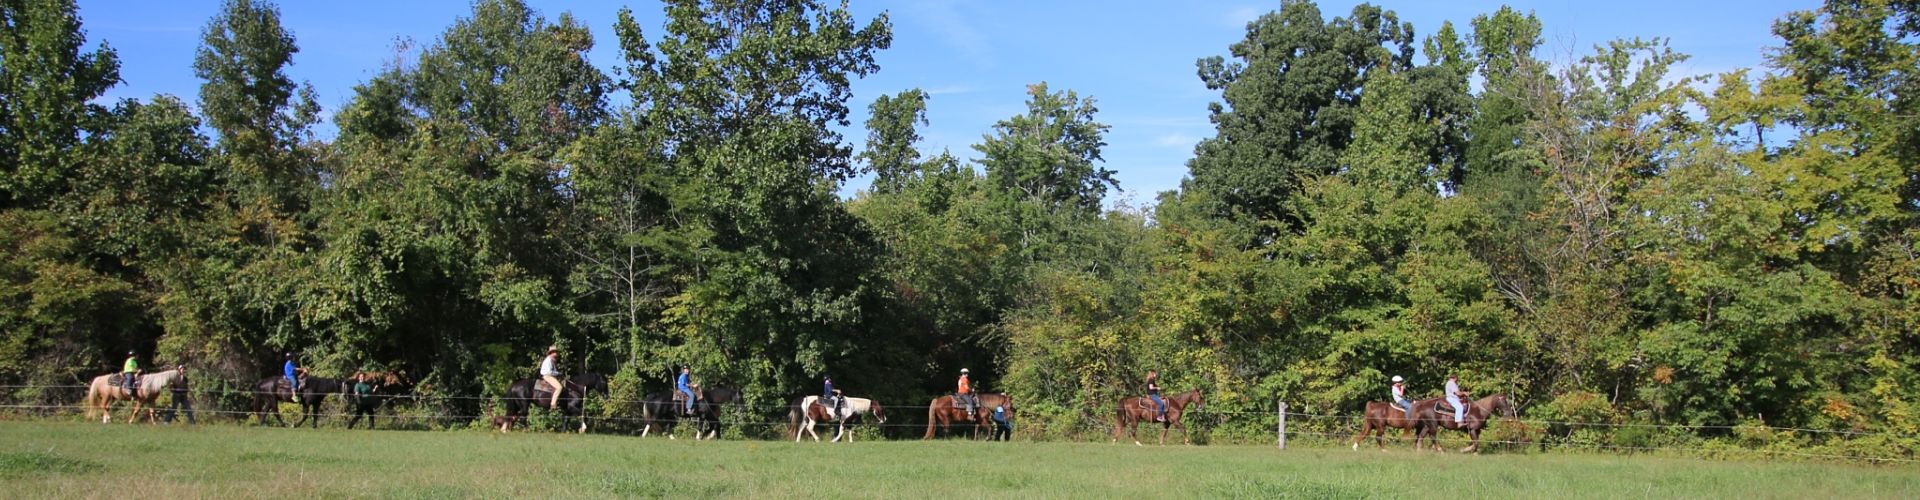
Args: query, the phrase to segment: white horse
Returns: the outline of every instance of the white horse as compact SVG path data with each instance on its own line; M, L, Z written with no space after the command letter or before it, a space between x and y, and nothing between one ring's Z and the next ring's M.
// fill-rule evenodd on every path
M821 439L813 429L817 422L831 422L838 426L831 442L838 442L844 436L848 442L853 442L853 436L846 428L847 421L857 419L864 415L872 415L877 422L884 424L885 418L881 405L867 398L841 397L844 408L839 409L836 414L830 414L830 409L820 400L820 396L806 396L799 401L791 413L796 442L800 442L803 435L811 435L817 443Z
M118 400L131 400L133 403L128 422L133 422L144 405L148 411L149 422L153 419L155 399L172 385L186 383L185 372L181 370L168 370L142 375L138 381L138 395L128 394L123 386L110 382L118 373L103 375L94 378L89 387L85 402L87 418L91 419L93 415L100 414L103 424L110 421L112 404Z

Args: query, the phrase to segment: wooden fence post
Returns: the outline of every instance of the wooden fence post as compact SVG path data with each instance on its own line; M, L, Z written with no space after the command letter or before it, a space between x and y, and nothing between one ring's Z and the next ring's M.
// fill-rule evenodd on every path
M1286 403L1280 400L1277 405L1278 422L1276 431L1278 440L1277 445L1279 449L1284 450L1286 446L1285 425L1286 427Z

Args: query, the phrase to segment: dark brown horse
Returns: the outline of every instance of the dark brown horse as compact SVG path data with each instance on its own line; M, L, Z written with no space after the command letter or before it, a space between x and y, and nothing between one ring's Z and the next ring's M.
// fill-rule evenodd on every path
M326 396L345 393L347 386L337 379L313 376L302 376L297 401L288 381L283 377L275 376L261 379L254 385L251 412L263 426L267 424L265 417L270 414L281 424L286 425L280 412L279 403L286 402L295 402L302 408L302 417L290 427L297 427L310 421L315 429L323 416L322 407Z
M1511 418L1517 418L1517 407L1510 402L1507 393L1491 395L1469 403L1463 419L1459 424L1454 421L1452 409L1444 404L1435 403L1432 411L1416 412L1416 417L1423 415L1426 422L1422 430L1430 438L1436 436L1440 428L1466 431L1471 437L1471 444L1461 450L1464 454L1478 451L1480 433L1494 415L1499 415ZM1436 451L1445 451L1434 439L1433 444Z
M1138 425L1143 422L1154 422L1159 407L1149 398L1136 396L1121 399L1116 414L1116 427L1112 439L1116 443L1123 430L1134 438L1135 445L1140 445L1137 434ZM1157 423L1161 425L1160 444L1164 445L1168 429L1176 427L1182 431L1184 444L1190 444L1190 435L1181 418L1189 407L1196 411L1204 408L1205 402L1201 391L1196 389L1163 398L1167 407L1165 420Z
M949 431L952 424L973 423L973 438L978 439L980 430L990 425L990 415L994 407L1005 406L1010 418L1016 410L1012 397L1004 393L996 394L974 394L978 401L978 407L973 417L969 418L964 406L956 403L952 395L942 396L929 403L929 420L927 430L923 439L932 439L936 434L936 429Z
M1355 438L1352 447L1357 451L1359 445L1369 434L1373 434L1380 449L1384 450L1384 436L1388 429L1415 429L1415 450L1420 449L1420 439L1427 437L1424 432L1420 432L1419 426L1425 422L1420 416L1430 414L1443 397L1412 401L1413 409L1409 418L1409 411L1387 402L1368 402L1365 409L1363 428Z

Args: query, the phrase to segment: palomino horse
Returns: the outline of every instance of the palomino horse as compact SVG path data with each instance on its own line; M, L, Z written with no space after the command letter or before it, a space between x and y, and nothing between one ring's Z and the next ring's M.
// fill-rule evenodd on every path
M979 404L974 416L969 418L964 406L956 403L952 395L942 396L931 401L929 405L929 420L927 430L923 440L930 440L936 435L936 429L949 430L952 424L969 422L973 424L974 438L978 439L980 430L990 425L990 415L994 407L1005 406L1010 418L1016 410L1012 397L1004 393L997 394L975 394Z
M844 435L849 442L853 442L853 435L847 431L846 426L849 421L858 422L862 415L872 415L877 422L884 424L886 420L881 405L869 399L863 398L845 397L841 398L844 407L837 416L832 414L820 396L809 395L800 399L790 411L790 418L797 443L800 442L803 435L811 435L817 443L821 439L814 430L816 423L823 422L831 422L837 424L837 429L831 442L838 442Z
M136 394L128 394L123 386L115 382L121 374L115 373L95 377L92 381L85 399L86 411L86 418L91 419L96 414L100 414L103 423L110 422L112 403L121 400L131 400L132 408L127 421L132 422L145 405L149 422L154 421L154 404L158 396L175 384L187 384L185 372L181 370L169 370L141 376L137 382Z
M1478 452L1480 432L1495 414L1512 418L1517 418L1517 407L1510 402L1507 394L1502 393L1488 396L1470 403L1462 421L1458 423L1454 422L1452 409L1436 403L1432 411L1415 414L1425 416L1424 432L1431 438L1435 437L1441 428L1464 431L1471 436L1471 444L1460 451L1464 453ZM1437 438L1431 441L1436 451L1444 451L1437 442Z
M542 408L553 412L552 388L541 379L528 378L516 380L509 385L504 399L506 414L493 420L502 432L508 432L517 424L524 420L531 408ZM605 377L596 373L587 372L562 381L565 386L559 400L559 410L564 419L577 417L581 420L576 432L585 433L588 428L588 420L585 415L585 399L596 392L604 396L610 393Z
M1158 409L1150 398L1135 396L1121 399L1118 407L1113 441L1117 442L1123 430L1132 436L1136 445L1141 445L1137 436L1138 425L1142 422L1154 422ZM1179 394L1163 398L1167 406L1165 422L1156 422L1161 425L1160 444L1164 445L1169 428L1178 427L1183 433L1183 444L1190 444L1190 436L1181 418L1190 405L1196 411L1204 408L1204 398L1200 390L1196 389Z
M675 439L674 430L683 418L694 419L695 440L717 439L722 425L720 409L731 405L738 411L744 411L744 399L738 390L729 388L716 388L706 389L694 387L697 397L693 407L693 416L680 415L685 403L674 399L673 392L658 392L647 394L642 401L642 419L644 423L641 437L646 437L657 425L669 439Z
M1370 434L1374 435L1378 446L1384 451L1384 436L1388 429L1415 429L1415 450L1421 449L1420 442L1424 434L1418 427L1424 422L1421 416L1432 412L1442 398L1410 401L1413 407L1411 412L1387 402L1370 402L1365 406L1363 428L1355 438L1351 448L1357 451L1359 444Z
M323 416L321 408L327 396L337 394L344 394L346 387L340 380L314 376L302 376L298 400L294 398L287 381L284 377L275 376L261 379L254 387L252 408L252 413L257 416L261 425L266 425L265 416L270 413L280 425L287 425L279 410L279 402L297 402L302 410L301 418L289 427L297 427L311 420L315 429Z

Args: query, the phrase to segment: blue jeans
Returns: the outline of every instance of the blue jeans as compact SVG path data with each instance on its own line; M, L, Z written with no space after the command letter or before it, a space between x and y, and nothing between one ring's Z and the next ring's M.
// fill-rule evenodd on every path
M1400 399L1395 401L1396 404L1402 408L1406 415L1408 420L1412 420L1412 402L1405 399Z
M1161 396L1157 394L1154 394L1149 396L1156 406L1160 417L1164 418L1166 411L1166 406Z
M684 405L684 412L691 413L696 398L694 394L688 389L683 388L679 390L684 396L685 400Z

